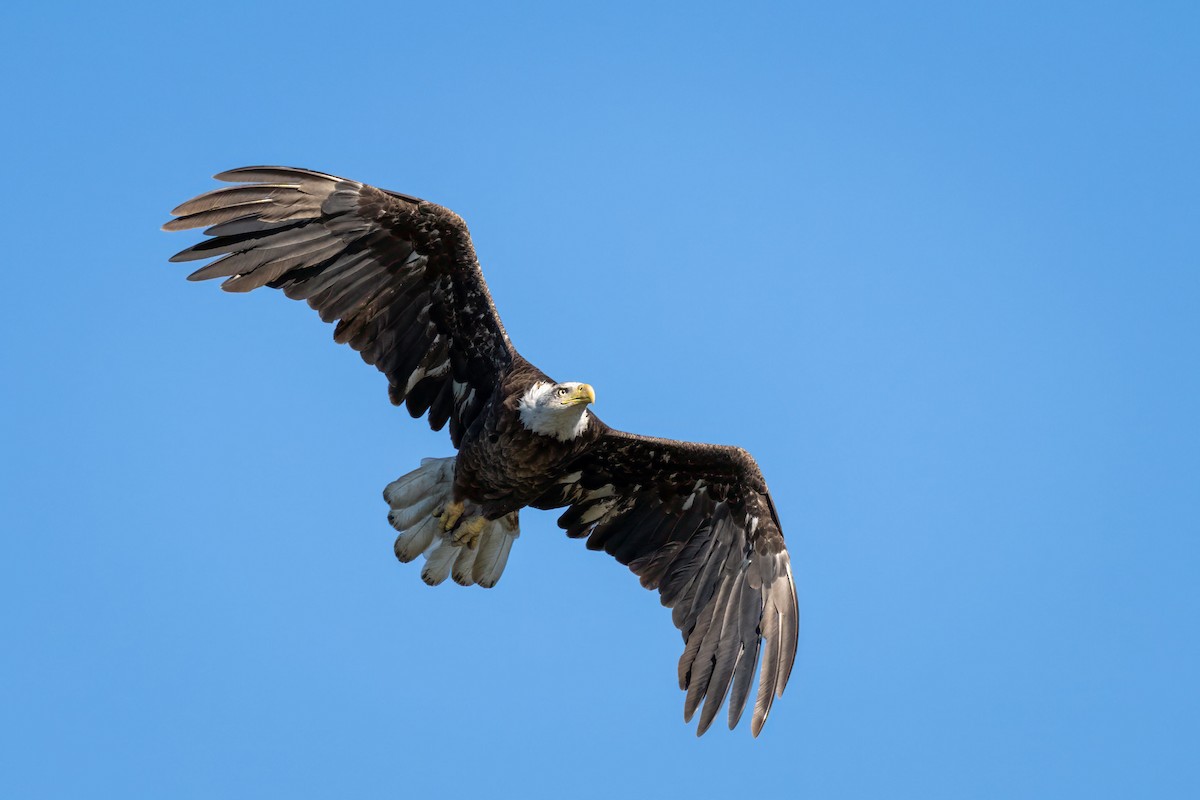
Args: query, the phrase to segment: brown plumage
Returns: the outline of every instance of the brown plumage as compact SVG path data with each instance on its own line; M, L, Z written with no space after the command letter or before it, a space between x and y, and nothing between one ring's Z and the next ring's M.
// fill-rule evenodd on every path
M557 384L516 353L495 310L463 219L439 205L325 174L285 167L249 167L215 176L241 185L206 193L175 208L167 231L205 227L208 239L174 256L172 262L221 257L191 274L190 279L226 278L221 288L239 292L267 286L308 302L326 322L338 321L333 335L388 377L390 400L439 430L448 423L457 457L430 461L388 486L389 519L400 531L395 552L403 562L425 555L424 580L492 586L501 576L523 507L564 508L559 527L631 568L647 589L657 589L685 640L678 677L685 694L685 720L701 709L698 733L704 733L728 696L728 724L734 728L744 710L760 654L759 686L750 728L756 737L787 682L796 652L798 615L793 578L776 511L760 471L749 453L737 448L643 437L610 429L585 408L595 395L585 384Z

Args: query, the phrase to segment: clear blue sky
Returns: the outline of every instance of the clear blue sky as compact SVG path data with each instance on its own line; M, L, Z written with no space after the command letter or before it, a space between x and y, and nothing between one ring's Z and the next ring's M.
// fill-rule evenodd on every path
M0 795L7 797L429 797L454 791L494 797L1114 798L1200 796L1200 591L1200 56L1194 3L640 4L209 4L10 4L1 12L5 239L0 345L4 557L0 562ZM638 432L743 445L758 457L773 490L796 568L803 622L796 670L761 739L717 728L699 741L683 723L674 667L682 645L666 610L623 568L561 535L551 514L528 512L504 579L494 591L422 584L418 567L394 561L381 487L450 443L387 404L385 383L305 308L271 292L229 297L165 259L196 239L158 231L173 205L212 186L212 172L251 163L294 163L444 202L468 219L498 306L517 347L555 377L594 383L606 422Z

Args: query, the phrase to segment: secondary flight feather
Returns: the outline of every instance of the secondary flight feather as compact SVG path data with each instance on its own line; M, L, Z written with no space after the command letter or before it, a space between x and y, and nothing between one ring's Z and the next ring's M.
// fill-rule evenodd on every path
M757 667L759 681L750 727L756 737L788 681L797 647L798 613L792 571L774 504L756 462L741 448L683 442L635 435L608 428L590 409L596 394L588 383L553 381L514 349L490 297L465 222L452 211L424 200L318 172L288 167L247 167L218 174L217 180L239 184L205 193L177 207L165 230L204 228L208 238L171 258L172 262L217 258L188 276L192 280L223 278L222 289L241 293L265 286L307 302L327 323L336 321L335 340L349 345L388 378L390 400L439 430L448 425L456 456L428 459L384 489L391 524L399 531L394 553L404 563L424 555L422 578L431 585L449 578L460 584L494 587L504 571L523 508L565 509L557 522L569 535L629 566L646 588L658 590L685 642L678 672L688 722L699 709L698 735L707 730L724 702L730 729L736 726L746 708Z

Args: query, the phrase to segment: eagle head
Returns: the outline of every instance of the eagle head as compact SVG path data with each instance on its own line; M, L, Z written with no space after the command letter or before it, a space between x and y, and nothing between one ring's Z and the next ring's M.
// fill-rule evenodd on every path
M579 382L553 383L539 381L530 386L524 394L518 404L519 415L522 423L526 428L540 435L552 436L562 441L573 439L581 434L587 427L589 415L586 407L595 401L595 390L588 384Z

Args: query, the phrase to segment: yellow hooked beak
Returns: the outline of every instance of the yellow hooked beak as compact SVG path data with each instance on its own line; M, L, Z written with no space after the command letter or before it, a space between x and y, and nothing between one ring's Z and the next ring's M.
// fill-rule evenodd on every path
M565 405L590 404L595 402L596 396L593 387L587 384L581 384L576 387L572 393L563 399L562 403Z

